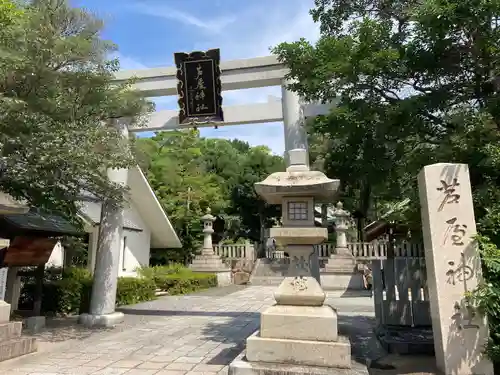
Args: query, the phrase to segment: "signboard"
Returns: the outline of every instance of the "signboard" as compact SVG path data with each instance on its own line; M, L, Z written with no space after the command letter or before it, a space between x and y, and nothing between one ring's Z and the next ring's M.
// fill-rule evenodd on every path
M205 52L177 53L174 54L175 63L177 68L177 78L178 82L177 86L179 110L179 124L191 124L213 122L223 122L222 98L221 93L220 49L212 49Z
M17 266L30 266L41 265L47 263L57 241L56 239L39 237L24 237L18 236L11 242L9 247L3 250L1 255L3 259L0 266L4 267Z

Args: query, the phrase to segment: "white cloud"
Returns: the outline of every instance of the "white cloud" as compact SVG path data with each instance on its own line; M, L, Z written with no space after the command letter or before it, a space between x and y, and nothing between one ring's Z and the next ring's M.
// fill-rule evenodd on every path
M146 69L149 67L148 66L140 62L138 59L129 57L129 56L124 55L119 52L115 52L109 57L113 59L117 58L119 60L120 64L120 70L137 70Z
M208 18L208 20L204 20L186 12L170 7L164 5L146 4L137 4L133 6L135 11L147 15L176 21L189 26L194 26L206 31L216 34L220 33L224 29L235 21L235 17L230 16L224 17Z
M211 48L220 48L222 60L239 59L270 55L270 48L282 42L293 42L303 37L313 42L319 38L319 25L315 24L309 14L309 9L313 7L313 0L280 0L266 1L240 2L241 6L236 13L217 17L205 16L206 21L182 10L169 8L162 5L136 8L139 12L165 18L173 19L187 25L195 26L202 30L191 38L193 44L184 46L186 50L205 50ZM270 147L275 153L282 154L284 150L283 128L282 124L261 124L224 127L218 129L206 128L201 131L204 136L230 139L237 138L248 142L252 145L264 144ZM260 102L267 101L269 96L281 97L281 87L267 87L255 89L229 91L223 92L224 104L228 105ZM174 109L176 105L174 98L158 98L159 109ZM171 56L166 56L164 61L171 61ZM150 62L154 65L159 65L158 62ZM220 13L225 12L221 9Z

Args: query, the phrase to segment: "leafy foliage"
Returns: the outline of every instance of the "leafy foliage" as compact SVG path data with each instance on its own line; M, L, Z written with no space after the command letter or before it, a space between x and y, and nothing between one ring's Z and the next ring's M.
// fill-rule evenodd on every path
M131 122L140 124L143 115L152 109L152 105L131 89L129 82L118 85L111 83L119 62L106 57L116 48L113 44L101 39L102 22L83 9L71 7L65 0L39 0L28 2L17 2L2 0L0 6L0 155L5 168L0 179L0 189L35 206L59 211L74 219L76 210L75 202L84 190L102 199L120 200L124 189L108 181L105 169L112 167L129 167L134 161L127 149L120 133L110 124L122 117L128 118Z
M418 234L420 227L419 203L415 176L424 165L439 162L455 162L469 164L476 218L482 236L480 241L485 265L485 283L478 291L479 302L491 320L491 341L487 352L495 361L499 361L500 329L497 312L500 280L497 273L500 219L500 132L500 0L405 0L316 0L310 15L320 24L321 37L314 45L305 40L277 45L273 51L290 67L289 78L295 81L290 87L308 100L334 101L338 104L329 115L315 120L310 125L315 158L329 175L341 179L343 198L348 209L356 210L369 219L378 219L383 209L407 198L411 200L401 219L410 224Z
M201 138L196 130L160 132L151 138L135 140L135 149L140 165L147 173L149 181L163 206L166 210L183 242L184 252L163 250L154 252L156 264L164 264L167 260L185 263L200 246L202 231L200 219L206 212L207 207L221 220L221 227L214 225L218 232L214 237L221 241L234 241L241 237L259 241L262 236L263 230L278 213L275 207L269 206L256 196L253 185L266 177L272 172L284 169L283 158L271 154L270 150L264 147L251 147L244 142Z
M500 324L500 250L489 238L482 236L478 236L478 242L481 253L483 271L483 275L487 282L481 283L473 295L473 299L482 313L487 314L491 333L490 339L486 350L490 358L496 363L500 363L500 334L499 330Z

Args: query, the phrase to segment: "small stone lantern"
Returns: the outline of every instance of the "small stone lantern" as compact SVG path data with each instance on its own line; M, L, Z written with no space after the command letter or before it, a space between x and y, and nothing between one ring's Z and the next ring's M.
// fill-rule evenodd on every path
M224 286L232 283L232 275L231 268L223 262L220 256L214 253L212 242L212 234L214 233L213 224L216 218L212 215L209 207L206 214L200 219L203 223L203 232L204 236L202 249L200 254L195 256L189 268L195 272L212 273L216 274L218 283L218 286Z
M255 191L270 204L281 204L283 227L270 228L270 234L285 250L291 257L287 275L274 294L276 304L262 312L260 330L247 338L246 351L230 365L230 373L248 373L249 368L257 370L252 372L269 374L296 373L299 366L301 373L314 373L318 367L351 368L351 352L349 340L338 335L337 311L329 306L323 304L326 296L319 283L311 274L310 258L314 251L314 245L324 242L327 238L327 228L316 227L314 221L314 204L333 200L339 185L339 181L327 178L322 172L310 170L307 164L307 152L303 148L289 151L290 165L285 172L277 172L272 174L263 181L255 184Z
M204 237L203 242L202 255L214 255L213 247L212 242L212 235L214 232L213 227L213 223L216 218L210 214L212 209L208 208L205 215L201 219L203 223L203 229Z
M346 233L349 228L349 223L350 213L343 209L343 205L342 202L338 202L334 211L335 222L336 242L336 246L335 253L338 255L351 255L351 253L347 246L347 238Z
M344 210L342 202L338 202L334 211L334 217L336 237L336 246L335 251L331 253L328 261L325 265L325 271L333 276L336 280L336 284L335 287L344 287L349 288L349 285L356 285L361 289L363 284L361 274L356 271L356 261L351 251L347 245L347 238L346 233L349 228L350 214L348 211ZM327 277L330 275L324 275Z

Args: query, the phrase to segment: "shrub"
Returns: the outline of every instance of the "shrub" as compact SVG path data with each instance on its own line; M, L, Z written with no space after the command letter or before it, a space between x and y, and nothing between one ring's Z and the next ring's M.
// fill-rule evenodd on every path
M148 267L141 267L137 269L137 273L141 276L145 278L153 279L156 275L179 274L179 273L190 272L188 268L181 264L174 263L174 264L158 266Z
M118 306L134 304L155 299L155 294L156 286L153 280L144 278L122 277L118 279L116 303Z
M71 268L62 273L62 278L54 281L50 278L44 283L42 299L42 312L69 314L74 313L83 313L89 311L92 286L92 279L90 274L86 269ZM140 278L124 277L118 279L116 304L119 306L153 300L155 297L155 285L152 279ZM35 285L32 283L28 283L23 286L22 296L20 302L20 306L24 308L31 308L33 304Z
M484 314L488 317L490 337L486 350L487 355L494 363L496 367L495 374L500 367L500 250L488 237L478 236L477 238L482 261L483 280L472 294L472 301L479 309Z
M176 274L157 275L154 279L156 287L167 292L172 295L180 294L184 294L198 290L205 289L212 287L217 286L217 278L215 274L201 273L197 273L184 271L184 272Z

